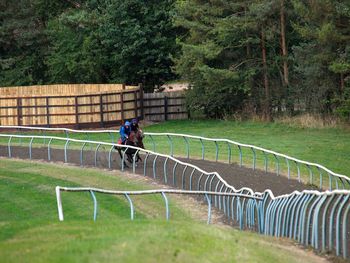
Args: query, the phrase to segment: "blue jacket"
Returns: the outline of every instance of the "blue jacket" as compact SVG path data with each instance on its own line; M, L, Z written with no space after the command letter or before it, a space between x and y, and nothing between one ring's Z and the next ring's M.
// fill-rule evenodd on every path
M127 127L123 125L123 127L122 125L120 129L120 133L122 141L123 142L125 142L127 137L129 136L130 132L130 125L129 128L125 128Z

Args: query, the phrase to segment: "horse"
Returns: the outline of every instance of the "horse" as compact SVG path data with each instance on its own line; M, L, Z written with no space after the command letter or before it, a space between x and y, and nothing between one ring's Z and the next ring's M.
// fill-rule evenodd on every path
M127 140L125 141L124 145L128 146L132 146L144 149L143 139L144 137L143 131L139 128L136 133L132 130L129 135ZM127 159L129 163L133 163L133 158L136 152L137 152L135 160L135 162L141 161L142 163L142 160L139 154L136 149L131 148L121 147L115 146L115 148L119 153L119 154L122 160L123 156L123 152L127 157ZM118 143L118 144L122 144L121 138L120 140L119 138ZM124 163L125 166L128 167L125 162Z

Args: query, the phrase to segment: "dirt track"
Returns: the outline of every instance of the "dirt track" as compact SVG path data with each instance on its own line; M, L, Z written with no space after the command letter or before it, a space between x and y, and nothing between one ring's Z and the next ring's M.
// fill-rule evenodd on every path
M243 187L248 187L256 191L262 192L266 189L271 189L275 195L289 193L295 190L299 190L310 189L310 186L299 182L294 179L289 179L283 176L278 176L273 173L266 173L260 170L254 170L233 164L228 164L203 160L184 159L182 157L180 160L197 166L203 170L209 172L218 172L225 181L237 189ZM175 173L175 178L173 178L174 161L168 160L166 168L168 183L172 184L175 179L175 186L178 187L183 183L187 189L190 184L193 189L197 186L200 175L196 170L192 175L191 182L189 179L193 170L189 168L184 170L185 166L177 165ZM24 159L29 159L29 151L28 147L18 147L11 147L11 153L13 157ZM48 152L46 147L32 149L32 159L48 161ZM158 157L155 164L156 172L156 179L160 180L164 183L164 158ZM85 150L83 156L83 166L95 166L95 156L93 151ZM97 156L97 166L103 168L108 168L108 152L100 150ZM80 151L76 150L69 150L67 155L69 163L80 165ZM64 153L63 149L51 149L51 161L58 162L64 162ZM148 156L146 164L146 175L154 177L153 166L154 156ZM113 152L111 166L112 169L121 169L121 161L117 152ZM8 157L8 150L6 146L0 146L0 156ZM138 164L135 172L139 174L144 174L144 162ZM132 170L132 167L126 167L125 170ZM204 182L200 182L200 185L203 186Z

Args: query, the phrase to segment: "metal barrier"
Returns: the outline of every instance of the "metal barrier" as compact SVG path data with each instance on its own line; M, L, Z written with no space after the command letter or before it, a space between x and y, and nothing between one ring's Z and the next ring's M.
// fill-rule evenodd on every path
M28 158L33 159L33 141L40 139L47 141L47 160L51 161L53 147L52 145L55 140L63 142L63 148L64 162L70 162L68 154L69 150L69 145L72 143L77 143L81 146L75 150L79 151L79 164L84 166L85 150L87 144L94 145L93 150L94 160L92 165L97 166L97 161L99 153L99 149L103 146L108 147L108 167L112 168L112 155L115 150L115 146L124 149L124 152L130 149L134 149L135 151L144 155L143 168L143 175L147 175L147 169L151 168L151 174L154 178L162 176L161 180L169 184L173 183L174 186L180 186L176 180L175 175L182 165L181 188L184 190L193 190L194 186L198 191L201 190L216 192L219 188L221 191L245 194L255 196L256 194L252 189L245 187L237 189L230 185L216 172L209 173L196 166L179 160L174 157L168 155L156 153L152 151L131 146L102 142L83 140L72 139L70 138L24 135L0 134L0 138L8 138L7 147L8 154L7 155L10 159L12 156L12 148L15 147L11 145L13 138L25 138L29 140L28 149ZM159 173L156 168L156 163L160 158L164 159L162 173ZM124 172L126 157L123 153L120 162L120 169ZM135 173L137 165L135 155L132 161L132 171ZM168 164L170 160L174 163L172 170L172 174L168 174ZM147 161L152 156L154 157L150 168L147 164ZM188 177L186 171L192 171ZM168 176L172 176L172 180L168 180ZM196 172L197 176L194 176L194 172ZM184 183L188 181L188 186Z
M266 172L269 170L269 164L273 159L274 165L274 170L277 175L281 174L283 165L286 169L286 175L290 178L295 171L299 183L305 175L304 173L306 170L309 184L317 184L320 189L350 189L350 180L347 176L336 173L319 164L305 161L283 154L252 145L244 144L234 141L226 139L216 139L184 134L168 133L155 133L145 132L146 138L149 138L154 153L158 151L155 137L163 137L169 143L169 155L174 157L174 138L181 138L185 146L185 157L190 158L191 149L190 148L191 143L189 140L197 142L200 146L201 151L196 154L205 161L206 149L204 142L212 142L215 146L215 160L219 161L220 150L219 143L224 143L226 146L224 150L227 157L227 162L231 164L233 155L233 147L238 150L239 165L242 166L244 162L244 149L251 151L251 156L252 169L256 169L257 165L258 154L260 153L264 163L263 167ZM72 134L85 134L89 141L91 134L108 134L109 139L113 143L117 140L119 131L115 130L77 130L62 128L47 128L20 126L0 126L0 129L13 129L30 131L31 130L45 132L45 131L62 132L68 138ZM327 184L324 183L327 179Z
M125 196L128 201L130 208L130 216L131 220L134 220L135 207L130 196L137 195L152 195L161 194L164 200L166 220L169 220L170 216L169 203L166 194L191 195L204 196L208 205L207 224L210 224L211 220L211 204L209 196L227 197L237 198L236 210L238 214L236 216L238 224L242 226L246 224L251 229L255 227L256 223L261 222L261 212L258 208L258 203L264 199L257 197L253 197L249 195L234 193L228 193L204 191L192 191L178 190L166 189L154 190L132 191L119 191L85 187L66 187L56 186L56 195L58 211L59 220L64 221L64 216L61 197L61 191L74 192L90 192L94 205L93 219L95 222L97 218L98 204L95 193L101 193L105 194ZM254 205L247 206L241 205L247 200L253 200ZM243 217L246 213L250 217ZM234 207L232 207L232 211L235 211ZM231 220L235 220L234 215ZM258 225L259 229L262 226Z
M59 220L63 222L64 218L61 197L61 191L80 192L90 192L94 205L93 220L97 221L97 215L98 205L95 193L99 193L125 196L128 201L130 208L130 218L134 221L134 215L135 207L130 196L135 195L140 195L161 194L164 200L166 220L170 219L169 203L166 194L199 195L204 195L208 205L207 225L211 222L211 200L210 196L222 197L223 212L231 222L238 224L240 229L247 229L256 230L258 233L278 237L287 237L295 240L306 246L310 245L318 250L327 251L331 251L335 246L335 252L337 256L342 255L345 260L348 256L348 248L349 244L348 233L349 229L348 220L350 209L350 191L340 190L322 192L306 190L302 192L296 191L290 194L271 198L271 194L266 190L261 198L242 194L222 192L192 191L166 189L137 191L117 191L86 187L64 187L56 186L56 194Z
M236 189L228 184L217 172L209 173L194 165L183 162L169 155L159 154L155 152L130 146L120 145L104 142L100 142L57 137L16 135L6 134L0 134L0 138L8 138L7 149L8 158L12 156L14 148L11 144L13 138L27 138L28 144L28 157L33 159L33 143L39 139L47 140L47 157L50 161L52 148L52 141L56 140L64 142L63 152L65 162L70 162L68 153L70 143L79 143L80 147L80 164L84 166L84 149L87 144L94 145L94 165L96 166L100 148L104 146L108 147L108 164L111 168L111 158L115 146L127 149L133 149L144 155L144 161L141 168L141 172L162 180L166 183L191 192L196 191L208 193L206 197L207 201L219 209L230 219L236 219L241 229L258 227L259 232L266 235L281 236L293 238L305 245L310 245L316 249L324 251L331 251L335 249L337 256L342 254L344 258L348 258L349 236L348 220L350 209L350 190L338 190L322 192L316 191L307 191L300 192L296 191L290 194L275 197L271 191L267 190L263 193L255 192L251 189L246 187ZM138 169L135 158L133 158L132 167L133 173ZM121 159L121 170L124 170L125 153ZM91 194L97 208L97 201L94 194L95 190L91 190ZM252 197L241 200L238 194ZM157 169L157 163L161 162L163 169ZM130 195L124 195L132 206ZM152 165L147 164L153 156ZM97 218L97 209L95 209L94 218ZM170 168L170 160L173 164ZM84 188L89 190L93 188Z
M268 203L264 215L264 234L279 237L287 237L295 240L306 246L311 246L317 250L321 250L323 252L335 250L337 256L342 255L344 259L349 257L348 251L350 244L349 224L350 210L350 191L346 190L338 190L321 192L308 190L300 192L296 191L287 195L282 195L271 199L267 193L263 198Z

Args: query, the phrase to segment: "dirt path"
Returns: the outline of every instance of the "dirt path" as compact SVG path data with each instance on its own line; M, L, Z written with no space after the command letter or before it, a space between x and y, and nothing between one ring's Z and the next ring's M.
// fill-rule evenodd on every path
M312 186L301 183L294 179L289 179L284 176L277 176L276 173L271 173L256 169L256 170L240 166L236 164L231 164L202 160L185 159L181 159L182 161L190 163L195 165L208 172L218 172L228 183L236 188L247 187L251 188L255 191L262 192L267 189L271 189L275 196L283 194L290 193L296 190L300 191L312 188L310 187Z
M244 167L240 167L235 164L229 164L204 160L184 159L179 157L179 160L195 165L207 172L218 172L225 181L237 189L244 187L248 187L255 191L262 192L267 189L271 189L275 196L282 194L290 193L296 190L300 190L310 189L310 185L303 184L294 179L289 179L283 176L278 176L274 173L269 173L259 170L254 170ZM164 171L166 170L167 182L176 187L182 187L196 189L201 174L196 171L191 175L194 170L179 164L173 174L174 162L171 160L168 161L166 167L164 167L165 158L159 156L154 164L154 156L149 156L146 162L139 162L135 172L143 175L145 170L147 175L164 182ZM11 153L13 157L24 159L29 159L29 151L28 147L12 146ZM32 148L32 159L48 161L48 151L46 147L36 148ZM83 166L95 166L95 156L94 151L85 150L83 154ZM100 150L97 156L97 167L104 168L108 168L108 152ZM68 162L73 164L80 165L80 150L67 150L67 156ZM64 153L63 149L51 149L51 160L54 161L64 162ZM112 169L121 169L121 161L117 152L113 152L111 166ZM8 157L8 150L6 146L0 146L0 156ZM125 171L132 171L132 167L125 167ZM155 164L156 174L153 173L153 166ZM200 183L202 188L204 185L204 179ZM145 159L144 155L141 159Z

